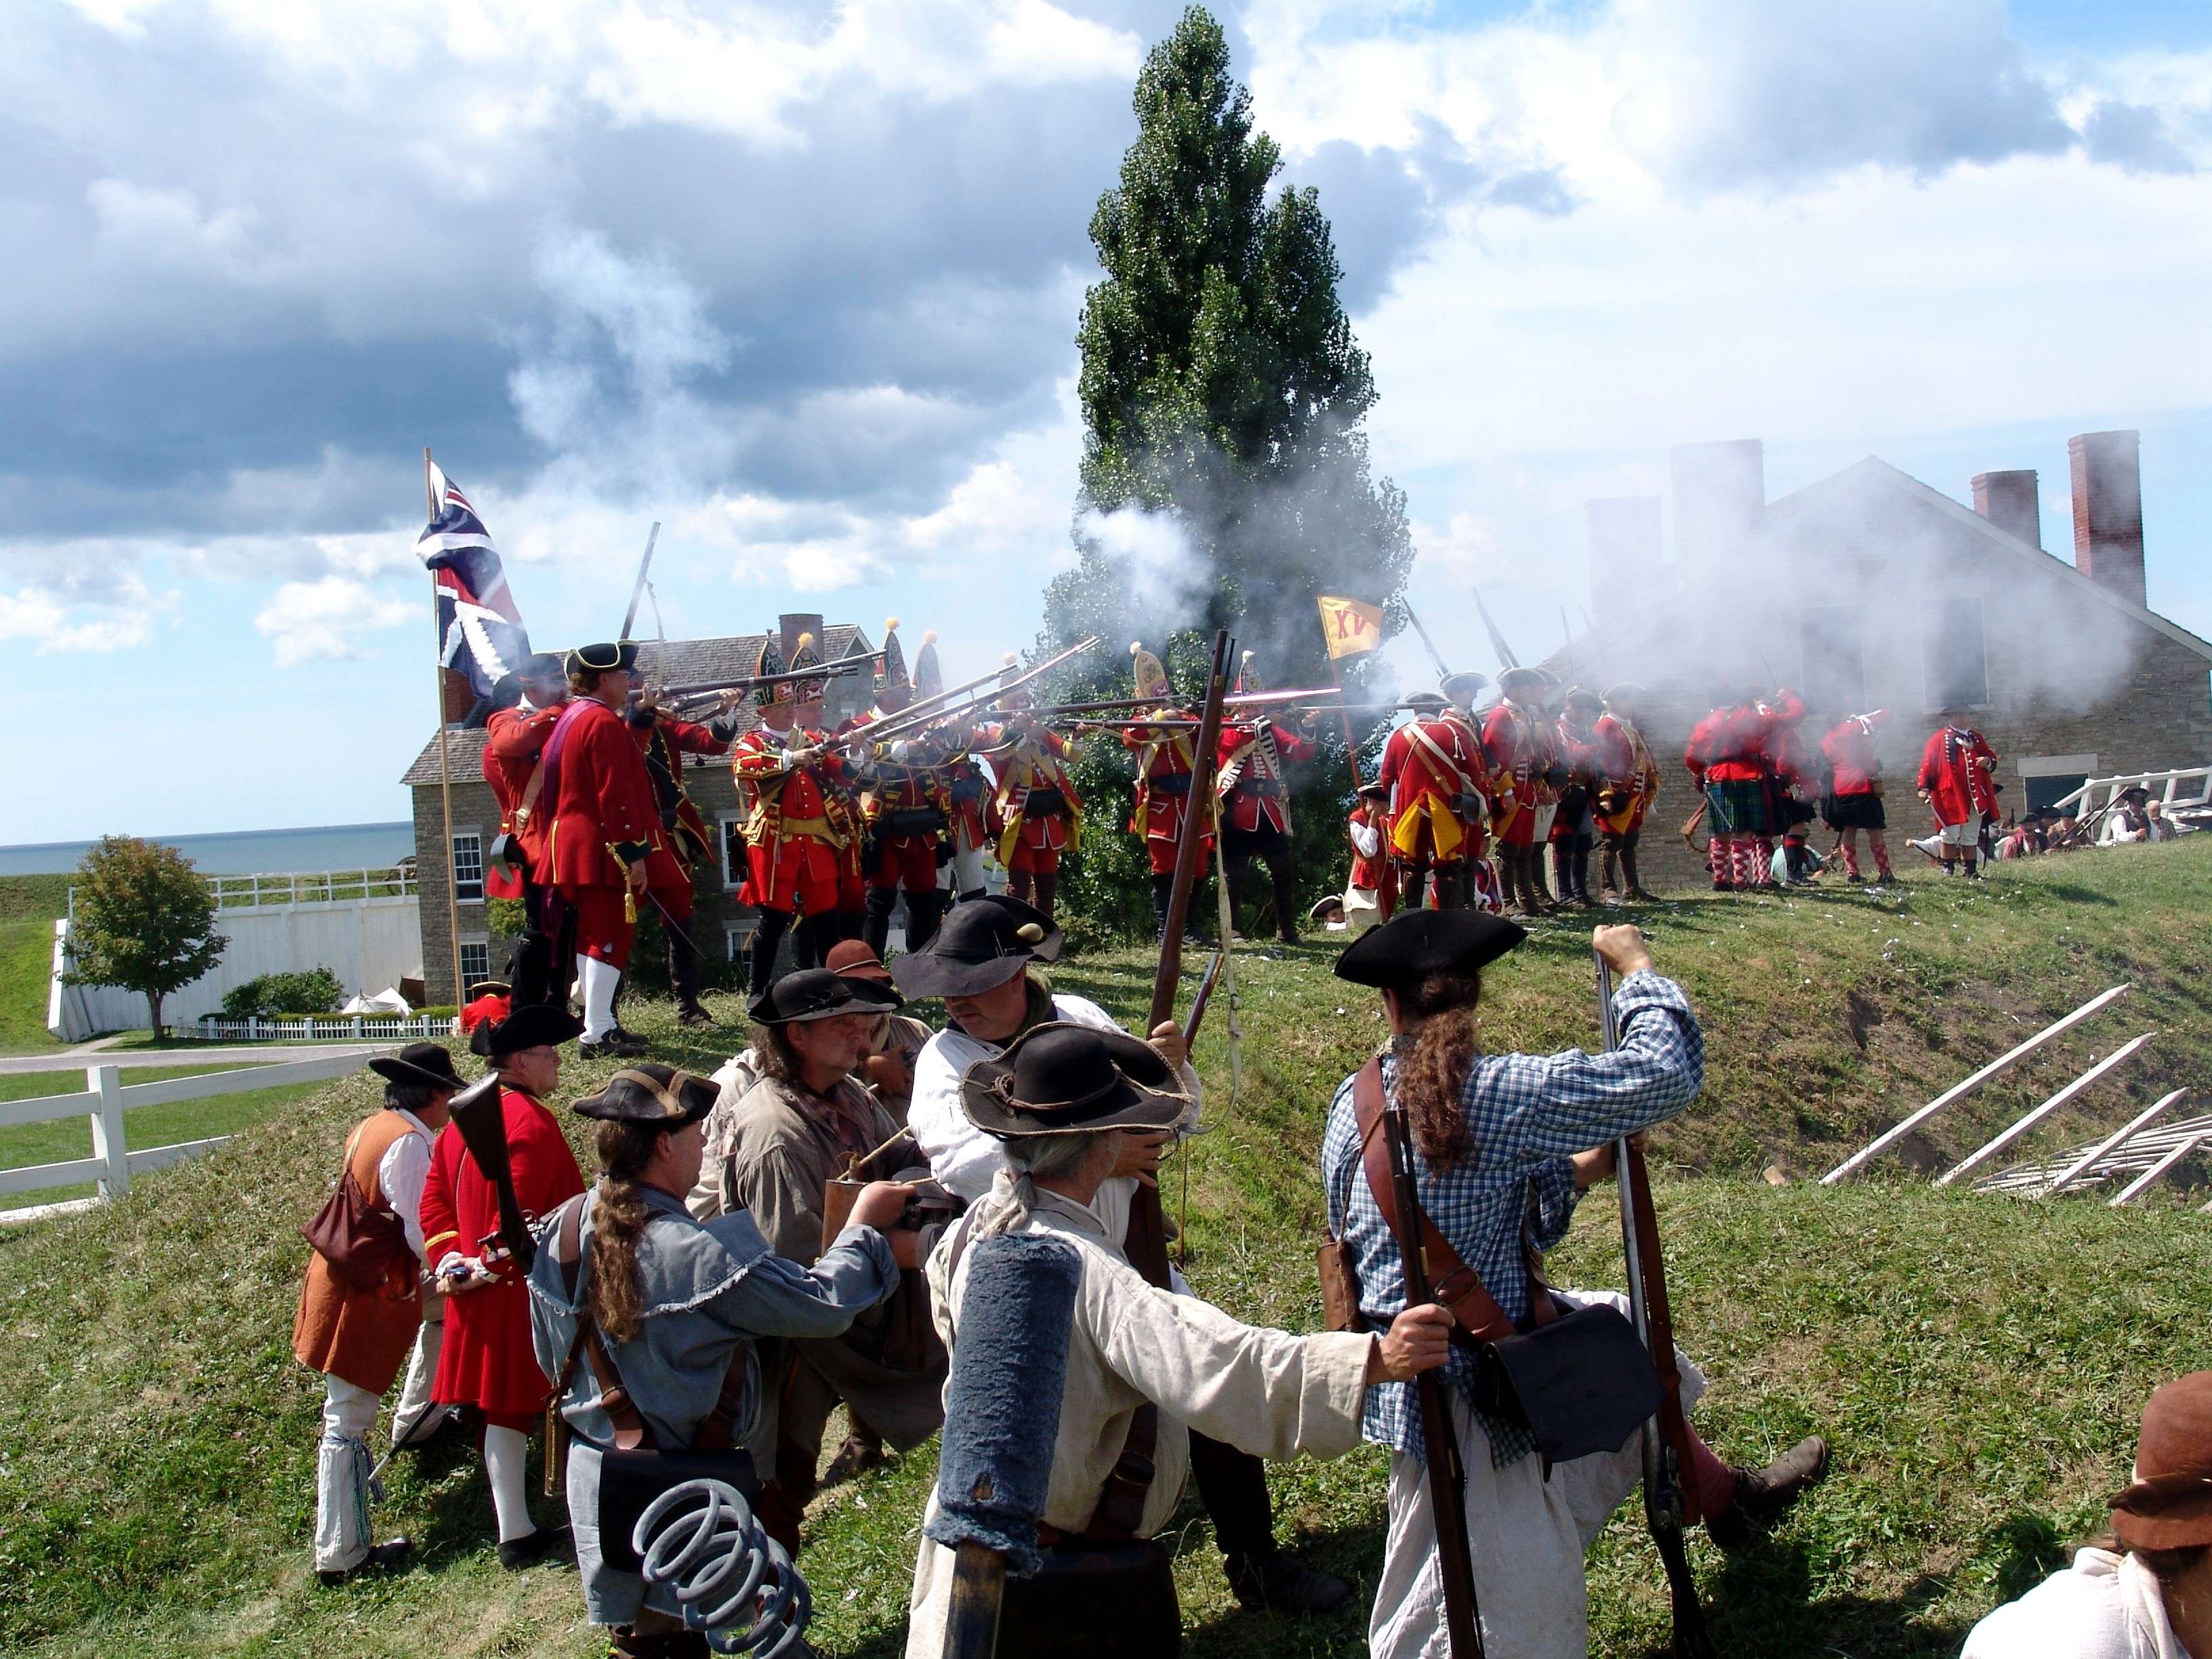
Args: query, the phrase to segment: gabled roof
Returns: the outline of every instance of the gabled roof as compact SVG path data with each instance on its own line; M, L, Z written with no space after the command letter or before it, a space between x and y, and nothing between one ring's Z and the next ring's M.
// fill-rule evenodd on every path
M758 672L762 653L771 635L762 633L685 641L641 641L639 660L642 672L656 684L704 684L746 678ZM448 728L443 769L434 733L399 781L407 787L438 786L445 775L454 784L483 782L482 755L487 735L482 729ZM860 627L849 623L823 625L825 661L866 653L872 648ZM744 705L741 732L757 722L750 702ZM694 767L709 763L709 757L688 756L685 763Z
M1986 518L1876 457L1872 456L1768 505L1757 535L1762 539L1790 527L1796 521L1814 520L1837 505L1839 497L1873 489L1889 491L1945 520L1962 534L1980 538L1991 550L2018 560L2037 575L2071 586L2074 590L2212 661L2212 644L2094 580L2067 561L2020 539Z

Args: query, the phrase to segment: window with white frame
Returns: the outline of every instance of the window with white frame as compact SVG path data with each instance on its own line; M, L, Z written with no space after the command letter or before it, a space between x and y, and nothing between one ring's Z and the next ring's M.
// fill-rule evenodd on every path
M725 928L726 961L733 963L741 962L757 925L752 919L726 922Z
M490 976L489 942L464 940L459 945L461 971L461 996L465 999L467 987L487 981Z
M1923 684L1926 710L1936 713L1950 707L1983 707L1990 702L1982 599L1978 598L1947 597L1930 601L1923 610Z
M471 832L455 834L453 838L453 878L456 899L462 902L482 901L484 896L484 876L481 834Z

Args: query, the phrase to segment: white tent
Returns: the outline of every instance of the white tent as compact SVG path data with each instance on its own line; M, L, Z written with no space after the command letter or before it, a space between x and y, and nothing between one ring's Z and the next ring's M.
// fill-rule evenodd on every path
M411 1012L410 1006L395 988L389 988L372 997L357 994L340 1009L340 1014L396 1015L404 1017Z

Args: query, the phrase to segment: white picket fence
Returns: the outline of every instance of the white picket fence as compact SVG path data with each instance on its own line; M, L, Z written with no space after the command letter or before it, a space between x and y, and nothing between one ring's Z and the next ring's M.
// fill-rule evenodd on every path
M0 1103L0 1127L48 1121L82 1115L89 1120L94 1151L91 1158L0 1170L0 1195L42 1190L93 1180L98 1183L100 1197L0 1212L0 1222L27 1221L79 1210L127 1192L131 1177L208 1152L229 1138L222 1136L131 1152L126 1149L124 1114L131 1109L325 1080L355 1073L365 1063L359 1052L291 1062L228 1070L200 1076L123 1085L118 1067L113 1064L87 1067L84 1091Z
M2141 788L2161 804L2161 811L2180 829L2193 830L2212 820L2212 766L2162 771L2091 778L2080 787L2055 803L2051 810L2068 814L2084 823L2108 815L2126 789Z
M434 1038L455 1035L459 1030L458 1016L336 1015L263 1019L254 1016L241 1021L226 1020L210 1013L193 1024L172 1028L175 1036L216 1042L259 1041L308 1042L328 1041L374 1041Z

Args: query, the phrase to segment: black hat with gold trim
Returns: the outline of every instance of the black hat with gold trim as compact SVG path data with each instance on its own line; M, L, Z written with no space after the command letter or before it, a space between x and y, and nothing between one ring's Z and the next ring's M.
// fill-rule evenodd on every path
M659 1063L641 1061L616 1072L599 1093L572 1102L572 1109L580 1115L604 1121L624 1121L655 1128L678 1129L705 1118L720 1092L714 1082Z
M587 672L632 672L635 668L638 650L637 641L626 641L590 644L572 648L565 660L566 671L570 676Z
M536 1047L556 1047L581 1036L584 1024L564 1009L546 1004L527 1004L514 1009L502 1018L477 1024L471 1033L470 1049L476 1055L494 1060Z
M796 696L793 682L784 681L776 684L760 685L755 689L755 702L761 709L795 702ZM761 677L776 676L787 672L778 640L773 634L765 639L755 674Z

